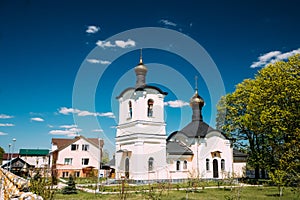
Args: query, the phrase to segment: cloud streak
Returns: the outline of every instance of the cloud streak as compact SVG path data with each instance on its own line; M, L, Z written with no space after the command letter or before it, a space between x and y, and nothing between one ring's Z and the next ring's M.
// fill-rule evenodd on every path
M65 135L69 137L73 137L79 134L82 130L83 129L78 128L78 126L74 124L70 124L72 125L62 125L58 127L62 129L58 129L49 131L49 134L54 135Z
M104 132L103 129L95 129L91 131L93 132L97 132L101 133Z
M35 118L30 118L30 121L43 122L44 122L44 119L43 119L39 117L33 117Z
M0 114L0 119L7 119L14 118L14 116L12 116L4 114Z
M84 110L75 109L73 108L62 107L59 109L59 113L64 115L75 114L78 116L82 117L87 116L95 116L95 117L97 116L102 117L115 118L114 114L111 112L100 113L98 112L92 112Z
M160 21L159 19L159 23L163 24L167 26L172 26L176 27L177 25L177 24L171 21L165 19L161 19Z
M181 100L176 100L174 101L169 101L164 103L165 106L168 106L174 108L180 108L186 106L190 105L189 104L188 102L185 102Z
M0 136L9 135L7 133L1 132L0 131Z
M104 48L109 48L113 47L126 48L134 47L136 46L136 42L134 40L128 39L127 41L119 40L113 41L115 42L107 41L103 41L99 40L96 42L97 46Z
M263 67L271 63L276 63L274 62L285 60L289 58L289 57L300 53L300 48L294 50L284 53L283 53L280 51L275 51L269 52L265 54L258 57L258 61L251 63L253 64L249 67L252 68Z
M11 127L16 125L9 123L0 123L0 127Z
M87 62L94 64L101 64L106 65L107 64L111 64L111 62L106 60L94 59L87 59Z
M88 26L86 30L86 33L93 34L98 32L99 30L100 32L100 27L92 25L90 26Z
M78 126L74 124L70 125L62 125L58 127L68 129L74 128L77 128Z

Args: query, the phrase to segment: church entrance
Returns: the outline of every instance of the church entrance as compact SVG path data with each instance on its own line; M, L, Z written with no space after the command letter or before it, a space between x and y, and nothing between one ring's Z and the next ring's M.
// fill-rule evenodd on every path
M218 167L218 163L217 159L214 159L213 162L213 178L218 178L219 176Z
M129 158L126 158L125 161L125 176L128 180L129 176Z

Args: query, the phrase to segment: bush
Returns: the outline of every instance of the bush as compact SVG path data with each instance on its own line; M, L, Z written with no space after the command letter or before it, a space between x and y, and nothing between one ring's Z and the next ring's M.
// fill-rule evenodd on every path
M62 194L77 194L77 191L75 182L72 176L70 176L68 181L67 184L69 184L62 189Z

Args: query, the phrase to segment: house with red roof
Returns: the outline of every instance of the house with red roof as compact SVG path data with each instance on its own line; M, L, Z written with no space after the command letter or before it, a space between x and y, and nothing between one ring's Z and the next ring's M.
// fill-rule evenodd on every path
M52 138L51 164L51 168L52 176L66 178L71 175L77 177L82 177L97 176L98 170L101 164L102 150L104 143L103 139L95 138L87 138L83 136L77 136L71 139L65 138Z

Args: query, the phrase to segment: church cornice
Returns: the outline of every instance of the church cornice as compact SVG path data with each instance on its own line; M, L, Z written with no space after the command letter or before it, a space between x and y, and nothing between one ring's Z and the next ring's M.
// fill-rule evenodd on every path
M116 138L116 142L126 141L139 140L144 139L142 140L148 139L152 141L156 139L163 139L165 141L167 136L163 134L156 134L140 133L136 133L132 134L117 136Z
M136 120L131 122L120 124L116 127L117 129L120 128L124 128L131 127L137 125L149 125L160 126L164 126L167 124L163 122L157 122L142 120Z
M168 93L163 91L159 88L155 86L147 85L144 86L136 88L132 87L126 88L126 89L122 91L120 95L115 98L118 99L119 99L124 96L125 93L129 91L135 92L138 91L144 91L146 89L153 89L157 91L161 94L163 95L167 95Z

